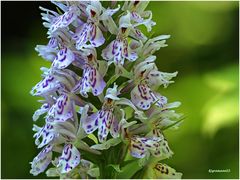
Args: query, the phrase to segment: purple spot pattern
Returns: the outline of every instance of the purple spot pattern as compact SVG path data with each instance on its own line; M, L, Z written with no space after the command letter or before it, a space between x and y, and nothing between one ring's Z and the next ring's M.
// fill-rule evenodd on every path
M154 103L157 99L156 97L149 87L145 84L139 84L132 90L131 95L131 99L134 105L135 105L139 108L145 110L149 109L152 103Z
M64 122L69 119L73 117L73 102L65 93L58 98L56 102L50 109L46 118L47 122L51 122L55 121Z
M58 42L56 38L54 37L52 37L52 39L51 37L47 46L53 48L57 48L58 46Z
M47 168L50 163L52 159L52 150L53 146L51 145L47 145L33 160L31 164L31 169L32 167L31 173L35 175L36 175L42 172Z
M42 127L42 128L39 132L35 133L33 137L36 138L35 142L38 146L38 148L40 148L44 146L53 140L55 136L55 133L51 130L53 130L53 126L52 125L47 123L46 125ZM39 141L40 137L42 139L41 144Z
M47 112L50 108L50 104L48 103L44 103L41 107L40 109L36 110L33 116L33 120L36 121L39 117L41 115Z
M64 28L68 26L70 24L76 19L79 14L79 9L75 6L73 6L68 9L70 10L66 12L62 15L56 18L55 22L52 24L49 30L53 33L54 32L60 28Z
M137 12L133 11L133 13L132 11L130 15L132 16L130 16L132 20L134 20L136 22L140 23L144 21L144 20Z
M113 109L109 109L107 110L103 109L99 111L88 117L83 124L83 127L86 133L89 134L93 132L97 129L98 129L98 138L100 142L101 142L105 141L109 133L110 132L113 137L117 137L119 133L119 126L118 122L115 118L114 114L113 113Z
M87 65L84 65L83 75L81 79L78 84L74 87L73 91L78 91L76 90L80 89L80 94L85 97L88 97L87 92L91 92L89 91L91 90L94 96L97 96L101 94L106 86L106 84L102 77L96 68L90 65L86 64Z
M52 64L52 66L58 69L63 69L70 65L75 59L75 55L74 54L71 50L67 48L64 48L60 50L57 54Z
M82 29L77 33L73 36L73 38L76 42L76 47L77 49L81 49L84 45L86 45L88 41L90 42L93 47L98 47L102 45L105 41L105 39L101 31L97 25L91 22L89 22L82 25Z
M80 154L76 147L75 147L71 144L66 144L64 147L61 157L59 158L59 162L57 166L60 167L61 167L61 173L67 173L76 167L80 162Z
M53 146L49 144L50 145L48 145L36 156L36 160L43 160L46 156L46 155L52 151Z
M138 57L136 52L132 51L133 50L129 48L128 42L126 38L122 40L118 39L117 39L111 42L102 52L102 57L107 60L112 61L113 61L118 65L123 65L124 63L125 58L129 60L130 61L135 61Z
M163 96L159 95L151 90L147 84L143 83L139 84L132 90L131 95L131 99L134 105L135 105L139 108L143 110L146 110L150 108L152 104L156 102L156 105L160 107L164 107L162 106L167 103L167 99Z
M33 87L32 91L33 95L43 95L48 93L53 92L57 90L61 87L61 85L56 79L56 78L50 75L47 75L44 79L39 82L35 87Z
M151 138L144 137L132 136L131 139L130 147L130 151L132 156L137 158L141 158L145 157L148 152L149 152L156 156L160 156L161 154L161 144L162 138L156 137L149 137Z

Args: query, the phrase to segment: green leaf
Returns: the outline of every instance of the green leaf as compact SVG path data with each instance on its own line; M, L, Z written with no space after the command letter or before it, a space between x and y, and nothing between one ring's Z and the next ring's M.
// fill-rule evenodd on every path
M120 75L116 74L112 76L108 81L106 87L108 88L112 83L116 81L119 76Z
M111 167L119 173L122 172L122 171L119 166L119 164L110 164L107 166Z
M143 167L140 167L138 161L136 160L134 161L130 163L129 163L123 167L122 166L122 170L121 173L118 174L116 178L121 179L129 179L138 171Z
M87 137L94 141L95 144L98 144L98 140L96 136L93 134L89 134Z
M181 119L177 121L176 121L168 126L167 126L163 128L162 127L162 131L163 131L172 127L177 124L182 122L185 117Z
M92 177L99 177L100 175L100 173L99 168L93 168L89 170L88 169L87 174L88 174Z
M100 74L104 77L108 69L108 63L106 61L102 61L98 60L99 68L98 69Z

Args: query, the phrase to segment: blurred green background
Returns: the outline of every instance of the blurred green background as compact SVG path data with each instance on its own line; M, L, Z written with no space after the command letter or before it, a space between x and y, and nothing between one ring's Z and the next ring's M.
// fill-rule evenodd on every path
M172 38L167 41L169 46L160 50L156 55L158 56L157 64L160 70L168 72L179 71L179 76L174 79L176 83L171 85L166 89L162 89L161 93L166 96L172 101L178 100L182 102L182 106L178 108L178 112L184 113L186 117L181 127L175 131L167 131L166 135L171 148L175 153L173 157L165 162L183 173L183 178L239 178L239 131L238 112L239 108L238 99L239 86L238 82L239 64L238 55L239 23L238 14L239 8L238 2L154 2L149 4L148 9L153 10L153 19L157 24L153 29L155 35L170 34ZM33 48L38 44L47 44L46 31L43 27L38 6L53 7L50 2L1 2L2 28L2 52L1 76L2 80L1 109L1 178L35 178L29 174L30 167L29 163L38 152L34 144L32 128L33 123L31 118L33 113L40 105L35 101L39 98L30 96L29 91L40 79L40 67L51 65L39 57ZM209 169L230 169L230 173L208 173ZM37 177L45 177L44 174Z

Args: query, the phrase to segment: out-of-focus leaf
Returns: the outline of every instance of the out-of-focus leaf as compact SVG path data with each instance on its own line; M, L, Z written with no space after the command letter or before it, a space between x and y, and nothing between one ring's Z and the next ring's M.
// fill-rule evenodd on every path
M120 169L120 165L118 164L108 164L110 165L107 165L111 167L119 173L123 171Z
M126 179L130 179L136 172L142 168L141 166L140 168L138 161L134 161L132 162L131 162L128 164L122 167L122 172L117 175L118 180L119 179L124 179L122 178Z

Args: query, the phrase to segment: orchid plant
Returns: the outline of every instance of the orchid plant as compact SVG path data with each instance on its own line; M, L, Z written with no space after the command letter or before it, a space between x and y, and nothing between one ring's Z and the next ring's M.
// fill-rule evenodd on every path
M35 122L43 115L45 124L41 127L34 125L33 129L36 147L43 148L31 163L31 173L35 176L45 171L48 177L73 178L181 178L182 174L162 162L165 159L171 157L173 153L164 134L165 129L177 129L182 119L182 115L175 112L174 108L179 106L180 102L169 103L166 97L158 93L161 85L165 88L173 82L172 78L176 76L178 72L168 73L159 71L155 63L156 59L155 52L161 48L167 46L166 41L171 36L163 35L151 38L146 35L156 23L152 19L152 12L146 9L149 2L145 1L106 2L92 1L52 1L57 7L55 11L40 7L44 26L48 29L47 33L50 42L46 45L37 45L36 50L40 56L51 63L50 68L42 67L42 80L32 88L31 95L40 97L41 107L32 115ZM144 25L147 32L143 33Z

